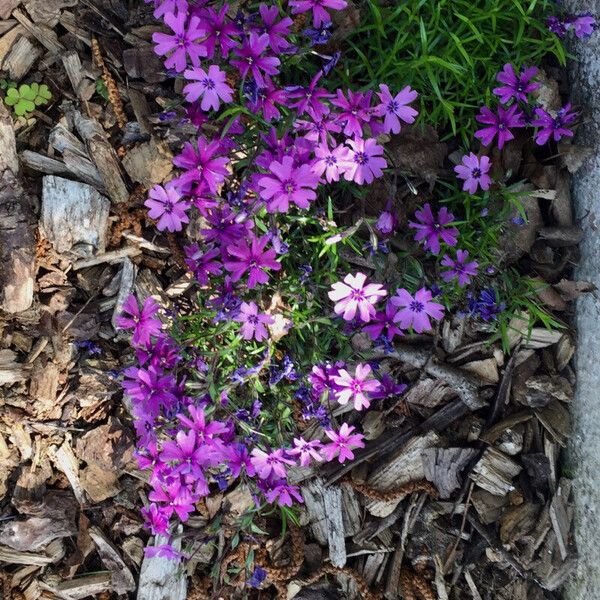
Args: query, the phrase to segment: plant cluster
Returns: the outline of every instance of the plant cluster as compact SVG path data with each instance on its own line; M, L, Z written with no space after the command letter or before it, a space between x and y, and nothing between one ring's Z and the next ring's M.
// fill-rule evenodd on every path
M27 84L23 84L18 87L12 82L1 80L5 83L0 83L0 89L6 89L6 94L3 100L5 104L12 107L14 112L17 117L27 116L36 109L36 107L45 105L51 100L52 94L45 83L41 85L37 83Z
M198 127L198 136L184 144L174 161L179 173L165 185L151 188L146 206L159 231L180 232L188 223L196 241L185 248L186 263L198 282L193 311L166 314L152 298L139 305L133 296L128 299L118 326L131 331L137 363L125 371L124 389L131 401L137 435L139 466L149 471L150 503L143 511L148 529L169 541L146 552L181 557L171 544L177 521L185 521L211 490L243 485L253 496L244 523L251 523L252 515L277 510L283 519L295 519L293 505L303 501L299 489L288 480L290 468L351 460L365 442L357 427L357 416L372 404L403 393L407 386L382 370L378 360L349 346L348 334L362 333L387 352L399 335L430 332L461 296L471 314L490 322L504 309L492 286L469 287L475 276L485 280L488 257L479 257L465 230L471 219L484 219L484 209L470 210L470 196L485 204L492 193L503 200L511 195L503 182L492 181L489 157L469 152L455 169L465 191L454 190L465 203L465 220L459 221L453 212L424 203L407 225L414 245L434 261L439 280L406 269L390 273L385 260L400 226L393 200L401 174L386 146L391 137L418 119L419 92L397 76L379 82L375 92L340 88L333 94L326 84L341 59L339 53L325 54L318 49L333 35L332 15L347 8L345 0L289 0L288 5L248 4L236 15L228 3L154 0L155 15L164 21L165 31L154 34L155 49L175 77L182 77L188 117ZM537 87L534 68L518 69L507 63L498 76L498 112L484 107L478 120L487 126L475 134L487 146L495 139L501 149L515 127L534 126L537 144L569 134L574 115L568 106L555 116L529 104L529 95ZM362 218L345 229L335 221L375 179L383 182L391 201L376 219ZM350 266L347 254L368 255L369 274ZM316 435L301 435L308 421L317 424ZM358 233L367 230L370 239L366 254Z

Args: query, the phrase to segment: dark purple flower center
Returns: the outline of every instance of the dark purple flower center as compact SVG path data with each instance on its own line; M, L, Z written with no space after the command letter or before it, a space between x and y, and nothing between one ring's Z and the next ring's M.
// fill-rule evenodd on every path
M292 194L296 191L296 185L294 181L292 180L287 180L282 183L282 186L286 193L291 195Z
M215 82L211 79L209 78L205 78L201 83L203 84L205 88L211 90L215 88L216 86Z
M424 307L423 303L422 303L418 301L414 300L410 303L409 307L412 312L419 313L423 311Z
M471 177L476 179L481 177L482 175L481 169L479 168L474 168L472 171Z
M360 165L365 165L367 164L369 159L368 155L364 152L355 152L354 159L354 161Z
M362 392L362 382L357 381L353 381L351 385L351 389L354 394L357 394Z
M357 289L353 290L350 296L352 300L359 301L363 301L365 300L365 296L363 290L355 290Z
M388 108L388 112L392 112L395 113L399 108L399 104L396 100L392 100L388 103L387 110Z
M323 158L327 166L332 166L336 164L337 164L337 160L335 156L333 155L329 155Z
M507 127L505 123L501 122L498 125L498 130L500 131L504 131Z
M259 320L257 315L248 315L247 317L247 321L252 324L254 325L258 324Z

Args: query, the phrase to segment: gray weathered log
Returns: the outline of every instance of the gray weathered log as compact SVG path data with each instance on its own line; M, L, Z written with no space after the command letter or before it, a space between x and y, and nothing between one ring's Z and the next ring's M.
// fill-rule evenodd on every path
M41 54L40 50L29 41L27 37L21 36L12 47L10 52L5 59L2 68L9 73L10 78L16 81L20 81L29 71L35 63Z

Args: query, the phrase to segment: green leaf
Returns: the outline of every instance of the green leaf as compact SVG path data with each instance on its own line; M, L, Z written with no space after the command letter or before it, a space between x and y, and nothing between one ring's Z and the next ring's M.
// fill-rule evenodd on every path
M37 90L34 90L33 86L30 86L26 84L22 84L19 88L19 93L20 97L26 100L34 101L37 94Z
M15 114L18 116L23 116L30 112L35 111L35 105L32 101L25 99L21 98L14 108Z

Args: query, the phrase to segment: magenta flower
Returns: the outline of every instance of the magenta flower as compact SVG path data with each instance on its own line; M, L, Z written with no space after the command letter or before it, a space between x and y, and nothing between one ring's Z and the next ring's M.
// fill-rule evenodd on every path
M157 336L161 333L162 324L160 320L155 317L160 308L157 302L151 297L146 298L144 302L141 311L134 295L129 295L124 304L122 310L124 314L130 316L118 316L116 322L119 327L125 329L134 329L131 341L133 346L144 346L149 345L151 336Z
M181 521L185 522L188 518L190 513L195 510L193 497L188 487L182 485L180 481L175 481L163 487L154 487L148 496L151 501L165 504L161 508L168 519L175 511Z
M359 184L368 183L372 183L373 179L383 176L382 168L386 168L387 163L383 156L383 147L378 144L374 138L369 138L365 140L358 138L354 140L347 140L346 142L351 148L350 156L344 174L344 178L349 181L354 181Z
M403 330L412 327L416 333L420 333L431 330L432 326L429 317L438 320L443 318L444 310L444 306L431 301L432 297L432 293L423 287L415 293L414 297L405 289L398 289L395 295L389 301L399 309L394 319Z
M251 478L257 474L252 463L247 447L240 443L236 443L227 447L225 460L233 478L237 478L244 469Z
M407 105L417 99L418 93L407 86L400 91L396 96L392 96L387 85L380 84L380 92L377 93L380 99L381 103L375 110L380 117L384 117L384 121L383 125L385 133L390 133L398 134L401 130L401 121L409 124L413 123L418 115L418 111Z
M237 67L242 78L245 78L250 72L258 86L265 86L265 80L263 75L275 75L279 72L278 67L281 64L278 58L271 56L261 56L269 46L269 35L265 34L259 36L252 31L244 40L241 47L234 50L239 59L230 61L232 65Z
M329 113L329 106L322 101L333 97L333 95L323 88L318 88L317 84L324 72L320 70L315 75L307 88L300 86L290 86L285 89L289 99L293 99L296 101L288 103L289 108L294 108L298 116L308 113L313 119L321 121L325 115Z
M221 150L221 144L219 140L209 142L201 135L197 142L197 151L191 143L186 142L183 151L172 160L174 165L187 171L172 181L186 190L194 184L199 187L200 191L207 188L213 193L217 193L218 187L229 173L227 166L230 160L223 156L217 156Z
M276 503L281 506L292 506L294 499L298 502L303 502L303 499L297 486L290 485L283 479L268 483L267 489L265 491L265 497L269 503Z
M352 460L354 456L353 450L357 448L364 448L364 435L357 433L353 433L356 427L350 426L346 423L343 423L338 432L331 430L325 430L325 433L332 442L323 446L322 451L325 458L328 462L337 457L339 462L343 463L347 460Z
M180 430L176 435L175 441L169 439L163 443L162 451L160 457L163 462L174 464L173 473L178 473L185 476L189 475L195 479L197 479L203 476L202 466L207 466L207 452L203 445L197 445L196 434L194 430L186 432Z
M235 244L227 246L227 252L230 258L224 261L225 268L232 273L232 282L238 281L248 271L249 273L248 286L251 290L258 284L263 284L267 282L270 276L265 272L269 269L277 271L281 269L281 265L275 259L276 253L274 249L265 250L269 237L265 235L259 238L252 236L246 239L241 239Z
M460 287L463 287L470 282L471 278L477 274L478 263L475 261L467 262L469 255L469 251L458 250L456 259L452 259L447 254L443 258L441 264L450 268L449 270L441 272L441 276L444 281L448 282L455 278L457 279Z
M330 140L336 141L332 134L341 132L341 127L335 122L335 116L330 113L319 119L312 118L309 120L297 119L294 123L294 129L303 133L303 138L308 141L314 144L319 143L328 144Z
M160 232L166 230L172 232L181 231L184 223L188 223L189 219L186 212L191 206L190 202L181 200L181 196L177 190L172 187L164 188L159 185L155 185L149 192L149 197L144 204L149 209L148 216L153 219L158 219L157 228Z
M210 109L219 110L221 100L226 103L231 102L233 90L226 82L226 73L220 69L215 65L210 65L207 73L200 67L184 70L184 77L188 80L198 81L198 83L189 83L183 89L187 102L193 102L203 97L200 105L203 111L207 111Z
M502 149L505 143L515 138L509 128L523 127L523 115L516 103L505 109L500 106L496 115L486 106L482 107L479 115L475 116L477 121L489 126L475 132L475 137L480 139L484 146L490 145L497 134L498 149Z
M372 117L371 102L372 92L368 92L364 93L360 92L347 91L348 96L347 100L342 90L337 89L337 97L331 100L331 104L343 109L338 113L337 118L344 126L343 132L347 136L354 136L358 138L362 137L364 124L368 123Z
M448 212L447 207L442 207L439 212L436 219L433 214L429 203L425 203L422 210L415 211L415 217L420 223L409 221L409 227L418 230L413 240L420 241L424 240L423 248L436 255L440 252L440 242L442 241L451 246L455 246L457 242L458 231L455 227L448 228L445 226L454 221L454 216Z
M201 285L207 285L209 282L209 275L219 275L222 271L222 265L216 258L220 256L220 250L215 248L202 252L198 244L196 243L185 247L184 251L186 255L185 262L189 269L193 272L195 277Z
M540 108L535 109L535 117L531 124L539 128L535 136L536 144L541 145L545 144L551 137L554 141L558 141L563 137L571 137L575 134L568 127L574 123L578 116L578 112L571 112L571 104L569 103L559 110L554 118L551 114Z
M239 223L235 222L236 214L228 207L208 211L205 217L206 221L210 227L205 229L201 229L200 233L206 242L212 242L221 246L228 246L234 243L241 238L245 237L254 225L250 220L243 223Z
M270 80L265 77L265 86L257 88L256 97L256 102L252 101L248 102L248 106L252 112L262 115L265 120L270 122L271 120L280 118L281 114L277 104L284 105L287 100L287 94L285 90L276 88Z
M268 329L264 326L275 322L274 317L265 313L259 313L258 307L255 302L247 303L243 301L240 307L240 312L233 320L242 323L241 330L243 339L248 340L254 339L258 342L268 338Z
M345 405L351 400L354 404L354 408L359 411L370 406L369 394L380 389L381 385L379 381L375 379L369 378L372 370L369 364L359 364L356 367L354 377L346 369L340 369L339 375L333 377L336 386L335 397L340 404Z
M462 164L454 167L454 171L457 173L457 177L464 180L463 189L471 194L475 194L479 185L482 190L488 190L491 183L491 179L488 174L491 166L490 160L486 155L479 158L473 152L462 157Z
M317 440L308 441L301 437L297 438L294 438L294 448L287 451L287 454L293 456L299 456L300 464L303 467L309 466L312 460L319 462L321 462L323 459L319 452L322 447L321 441Z
M375 315L376 311L374 306L381 298L388 294L381 284L366 284L366 275L360 272L355 275L347 274L342 282L337 282L332 285L332 290L328 292L329 298L336 303L334 307L334 312L339 315L342 315L344 320L349 321L353 320L358 310L360 320L364 322L369 322Z
M166 535L168 532L169 520L165 513L163 508L152 502L148 507L144 507L140 511L145 521L144 526L150 530L153 535Z
M282 449L277 449L270 452L266 452L255 447L251 452L251 456L250 460L258 475L262 479L267 479L272 475L284 479L287 477L287 466L296 464L294 460L285 457L285 451Z
M259 6L259 11L262 23L258 25L259 33L269 35L270 50L274 53L281 54L291 46L286 37L291 33L290 29L293 24L293 19L286 17L278 21L279 14L279 10L277 6L271 6L261 3Z
M592 35L592 33L597 29L597 23L595 18L588 14L583 14L573 18L571 22L567 24L567 28L572 28L578 38L586 38Z
M292 14L300 14L308 11L312 11L313 17L313 23L314 27L318 28L324 23L332 22L330 15L326 9L341 10L346 8L347 4L346 0L290 0L289 4L292 9Z
M313 172L320 177L324 175L327 182L338 181L341 174L342 176L350 158L350 150L345 146L341 144L331 149L325 141L314 148L315 159L311 167Z
M215 421L207 422L206 418L206 414L204 410L193 405L189 405L187 409L189 417L181 413L176 416L182 424L195 432L198 442L215 449L222 448L222 443L219 437L227 431L225 424L219 421Z
M160 32L154 33L152 38L156 45L154 49L156 53L161 56L171 53L165 61L165 67L180 72L184 71L187 65L187 55L194 66L199 66L201 57L206 57L206 48L196 42L206 34L201 26L199 17L192 16L187 24L187 14L183 11L176 13L169 13L164 16L164 21L172 30L174 34L167 34Z
M493 89L493 93L499 97L501 103L506 104L513 99L527 103L528 100L527 95L540 87L539 83L532 82L532 80L537 74L539 70L535 67L525 68L518 76L512 65L508 63L504 65L503 70L498 73L496 77L497 81L505 85Z
M402 336L403 332L396 325L394 319L397 312L397 307L388 300L384 311L378 311L375 315L374 319L368 325L363 328L364 332L368 333L372 340L375 340L385 333L386 337L390 341L397 335Z
M224 3L220 10L216 11L211 7L206 9L203 20L203 25L206 30L206 37L202 43L206 50L206 57L213 58L215 54L217 44L220 49L222 57L226 58L230 50L238 46L238 41L231 37L241 34L235 22L227 16L230 6L228 3Z
M311 170L309 164L304 164L299 167L294 167L294 159L290 156L284 156L280 162L276 161L271 162L269 169L273 175L261 176L257 183L262 188L259 192L260 197L266 201L267 212L287 212L291 202L304 209L308 208L309 202L316 199L316 193L315 189L318 183L318 178Z

